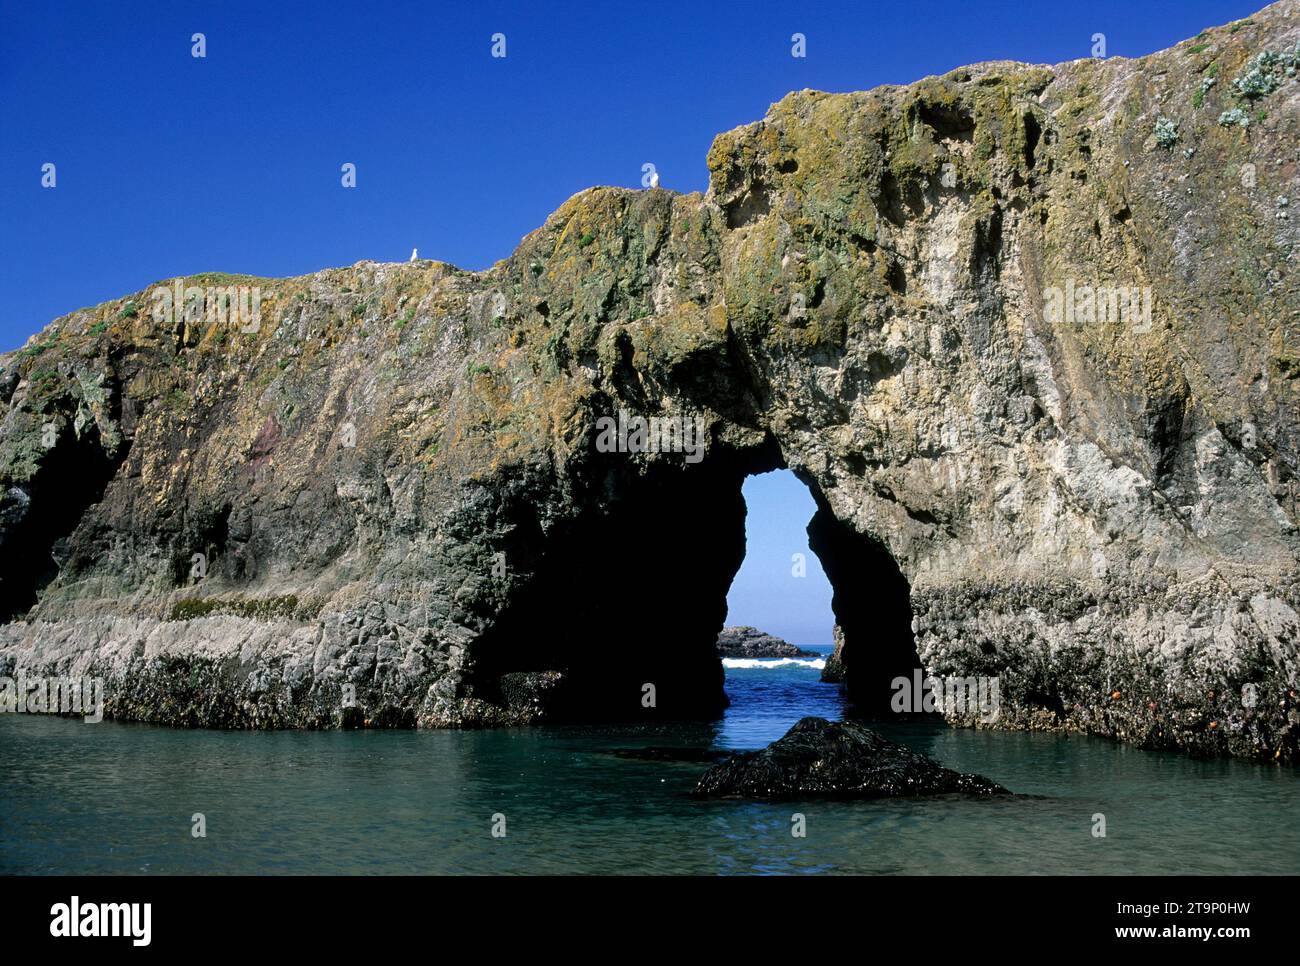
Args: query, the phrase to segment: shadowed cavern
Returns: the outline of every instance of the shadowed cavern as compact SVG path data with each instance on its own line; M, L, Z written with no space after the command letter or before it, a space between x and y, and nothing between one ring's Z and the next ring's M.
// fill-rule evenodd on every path
M544 548L540 555L521 546L513 554L532 574L491 628L471 645L466 678L467 692L522 720L567 721L698 719L716 717L725 706L724 675L713 645L726 617L726 593L745 555L745 504L740 490L747 475L787 468L774 441L747 451L715 450L701 465L661 464L643 478L632 475L615 460L609 460L600 484L603 500L560 532L543 537L535 521L518 525ZM907 582L884 546L839 524L821 500L808 529L810 543L834 589L832 608L844 638L839 654L854 714L874 717L887 715L891 681L920 667L913 640ZM577 600L576 610L556 608L559 599Z

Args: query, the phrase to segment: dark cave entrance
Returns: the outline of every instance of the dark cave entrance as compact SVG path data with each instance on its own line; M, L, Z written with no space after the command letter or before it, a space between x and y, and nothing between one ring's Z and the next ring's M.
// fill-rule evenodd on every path
M94 424L79 438L65 430L40 461L35 477L23 488L14 487L0 499L0 514L12 515L13 521L0 554L0 623L21 619L37 602L40 595L67 564L79 565L79 555L87 552L69 540L86 510L104 497L104 492L125 455L125 446L116 458L107 457Z
M832 605L842 640L829 674L844 684L851 702L850 715L880 720L894 715L889 704L895 693L894 681L901 677L911 682L914 670L921 667L912 626L910 586L891 554L881 541L860 535L836 518L822 497L814 492L818 508L808 526L809 544L820 560L833 589Z
M726 709L725 674L715 643L724 623L737 624L727 613L727 595L746 555L746 505L741 489L747 477L787 468L776 443L772 439L744 452L715 447L699 465L664 459L638 473L626 460L606 459L587 491L598 494L575 520L544 534L538 521L521 517L514 529L517 546L507 554L526 576L494 622L471 644L464 672L464 694L488 702L515 723L561 722L713 720ZM852 713L872 717L888 715L892 681L919 666L912 634L909 586L886 548L837 521L814 484L803 478L817 508L807 527L808 543L832 585L831 608L844 640L836 655Z
M639 474L625 457L614 454L601 460L586 490L597 495L576 519L544 537L537 521L522 519L516 523L520 546L506 555L529 576L491 627L472 646L467 678L471 694L505 710L511 721L602 721L707 720L718 717L727 704L715 642L726 615L726 593L744 555L744 506L740 484L749 473L760 471L780 456L774 446L746 452L720 451L694 466L679 459L662 459Z

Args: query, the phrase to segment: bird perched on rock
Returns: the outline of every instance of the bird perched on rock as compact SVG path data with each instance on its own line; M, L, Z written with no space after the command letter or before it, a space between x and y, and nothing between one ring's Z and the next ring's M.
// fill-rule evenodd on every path
M413 248L409 261L412 262L419 261L418 248Z

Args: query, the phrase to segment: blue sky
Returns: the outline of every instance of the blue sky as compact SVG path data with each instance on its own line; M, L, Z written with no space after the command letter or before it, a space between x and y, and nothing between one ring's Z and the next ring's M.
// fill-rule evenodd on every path
M15 348L55 317L174 276L214 270L286 277L365 259L404 260L417 245L422 255L477 270L503 257L569 195L596 183L639 187L643 163L655 163L664 187L688 192L707 188L705 157L714 134L761 117L769 104L793 89L853 90L909 81L975 61L1006 58L1051 63L1090 55L1093 33L1105 33L1108 55L1138 56L1253 12L1261 3L1199 0L1176 2L823 2L493 3L371 2L341 5L282 2L0 2L0 351ZM782 533L751 533L751 541L784 547L810 516L791 497L752 526L781 526ZM767 628L805 641L818 620L812 594ZM357 165L356 189L339 184L345 161ZM806 35L807 57L789 56L794 32ZM491 58L491 36L505 33L507 57ZM207 57L190 56L194 32L206 34ZM40 186L45 163L56 164L57 187Z
M798 644L831 644L832 635L831 587L816 557L808 547L806 527L816 508L808 488L787 469L749 477L742 487L747 509L746 532L746 555L728 596L728 625L749 624ZM795 553L804 555L806 576L794 576L792 558Z

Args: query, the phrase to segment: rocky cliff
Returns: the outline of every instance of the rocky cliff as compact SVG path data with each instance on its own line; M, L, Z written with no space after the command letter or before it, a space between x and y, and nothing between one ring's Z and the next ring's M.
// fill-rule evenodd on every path
M95 674L105 678L110 716L168 723L249 727L462 726L577 718L713 714L725 701L714 644L744 547L743 477L786 465L809 485L819 508L809 533L834 587L844 678L860 704L888 700L890 680L919 662L935 676L998 676L1002 706L993 726L1073 728L1151 746L1291 760L1297 748L1300 378L1298 5L1287 1L1143 59L1081 60L1053 67L997 62L858 94L793 93L711 147L707 195L597 188L571 198L505 260L479 274L434 262L356 265L289 280L207 275L177 280L60 318L0 363L0 673Z

